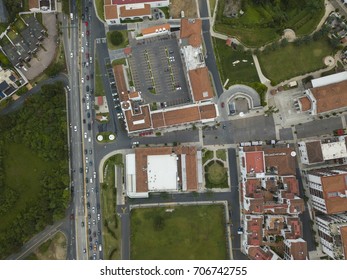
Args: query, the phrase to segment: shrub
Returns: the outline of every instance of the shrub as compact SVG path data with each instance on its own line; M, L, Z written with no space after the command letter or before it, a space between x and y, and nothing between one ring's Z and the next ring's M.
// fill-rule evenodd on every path
M122 33L118 31L112 31L110 34L110 41L113 45L117 46L121 45L124 41L124 38Z

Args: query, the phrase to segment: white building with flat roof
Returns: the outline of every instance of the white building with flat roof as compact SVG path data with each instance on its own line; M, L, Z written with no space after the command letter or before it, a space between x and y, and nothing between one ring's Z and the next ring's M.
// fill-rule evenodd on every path
M347 71L343 71L343 72L338 73L314 79L311 80L312 85L315 89L315 87L319 87L331 84L340 82L346 80L347 80Z
M148 187L148 191L158 191L156 192L165 191L177 191L177 186L178 178L177 174L178 170L177 163L177 158L176 154L172 154L168 155L147 155L147 169Z

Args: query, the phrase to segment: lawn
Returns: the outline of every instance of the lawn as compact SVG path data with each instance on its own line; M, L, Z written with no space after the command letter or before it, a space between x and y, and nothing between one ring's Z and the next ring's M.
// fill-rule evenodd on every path
M209 0L210 10L210 15L213 16L214 11L216 3L216 0Z
M107 32L107 36L106 34L107 40L107 45L110 50L115 50L124 48L129 44L128 35L128 31L126 30L120 30L116 31L111 31ZM112 44L110 38L112 32L120 32L122 34L123 38L123 40L121 44L117 45Z
M23 145L12 143L10 144L6 144L5 148L6 152L4 159L5 186L8 186L14 189L19 196L12 209L1 217L0 232L7 228L9 223L11 223L18 213L26 207L26 204L34 203L41 189L40 182L44 173L49 170L55 169L55 163L45 161L40 158L32 151Z
M217 158L222 159L220 160L226 161L226 150L224 149L220 149L216 151L216 154Z
M104 0L95 0L96 13L98 14L102 21L103 20L104 22Z
M224 212L224 207L220 205L205 205L203 206L185 206L169 207L174 210L165 211L169 208L153 208L133 209L130 214L131 222L131 252L131 259L136 260L204 260L214 260L227 259Z
M20 32L26 28L26 26L23 21L19 16L18 19L14 22L14 26L18 32Z
M110 260L116 260L120 259L120 242L121 238L120 227L118 218L116 214L116 199L115 176L115 163L122 163L121 159L122 155L116 155L107 160L105 164L103 174L107 174L104 178L104 182L101 188L101 205L103 221L103 231L102 229L104 243L103 247L104 253L104 258Z
M94 66L95 64L95 76L94 80L95 86L95 96L105 96L105 94L103 82L101 73L99 64L98 59L99 58L95 57Z
M235 18L227 17L223 14L227 0L219 0L217 8L217 15L214 29L219 32L231 36L236 36L244 45L252 47L258 47L277 39L283 34L283 30L287 28L293 29L299 36L311 33L316 27L324 14L324 7L323 0L318 0L314 8L310 5L309 1L303 1L298 5L285 3L285 1L275 1L273 5L264 3L258 4L252 3L255 1L244 1L242 9L245 13ZM282 14L278 14L278 10L281 10Z
M327 39L323 38L317 41L312 41L306 44L300 46L296 46L292 43L288 44L286 47L277 49L277 50L259 54L258 58L264 75L271 80L274 85L293 77L315 71L325 67L323 60L325 56L333 54L333 49Z
M258 74L254 65L252 56L250 52L246 52L238 50L235 50L231 47L227 46L224 40L216 38L213 38L214 42L215 53L217 58L217 64L221 77L223 85L229 78L229 84L259 82ZM236 61L240 62L236 64L232 63Z
M203 149L203 153L202 157L203 155L202 161L203 159L203 164L204 164L209 160L213 158L214 154L214 152L210 150Z
M217 161L213 161L211 162L205 166L205 173L206 187L209 188L228 188L228 180L227 171L225 167L224 166L223 162Z

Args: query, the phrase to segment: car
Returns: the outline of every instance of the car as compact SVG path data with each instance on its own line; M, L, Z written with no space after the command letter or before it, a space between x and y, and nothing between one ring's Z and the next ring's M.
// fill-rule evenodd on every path
M93 183L93 179L91 177L90 179L90 183Z
M93 223L93 225L96 225L96 220L94 218Z
M91 55L89 58L90 63L92 63L93 59Z
M92 242L93 238L92 240L92 236L89 236L89 241Z
M100 221L101 217L99 213L97 216L98 221Z
M223 101L221 104L222 109L223 107L224 109L225 104Z
M92 212L95 213L95 207L93 205L92 210Z
M84 83L84 78L82 76L81 81L81 83Z
M96 172L95 170L93 174L94 178L96 178Z
M82 45L81 50L81 52L84 53L84 47Z
M90 148L89 153L92 154L92 149L91 150ZM95 173L95 172L94 171L94 173Z
M87 5L85 8L85 12L88 13L88 9L89 10Z
M86 99L89 100L89 94L86 94Z
M87 138L87 132L85 132L84 135L85 138ZM85 152L87 151L86 149Z
M88 46L88 42L87 40L85 45L86 45L87 48Z
M173 50L169 50L169 54L173 54L175 52Z
M83 173L83 169L84 168L80 167L80 173Z
M86 248L84 248L83 251L83 253L86 253Z
M91 77L92 80L94 77L92 72Z
M88 219L91 219L91 215L92 214L88 213ZM88 231L90 232L90 228ZM90 234L90 233L89 232L89 234Z
M92 245L90 243L89 248L89 250L92 250Z
M89 92L89 86L87 86L86 89L87 92Z
M74 126L74 130L76 133L77 129L77 126Z
M86 80L89 80L89 75L86 75Z
M98 235L99 237L101 235L101 231L99 229L97 233Z
M88 21L86 21L85 24L86 27L88 27Z
M68 86L65 87L68 89L66 90L71 91L70 87Z
M70 56L72 59L73 57L73 53L71 51Z
M90 112L88 112L87 115L88 118L90 118Z
M88 130L91 130L91 123L88 123Z
M155 17L158 21L159 17L158 12L157 14L156 12Z
M89 102L87 103L86 104L86 109L89 110L90 108Z
M87 208L90 209L90 202L87 202Z
M87 149L84 150L85 154L87 154Z
M81 227L84 227L84 222L82 220L81 225Z
M83 38L85 34L84 33L83 31L81 34L81 35ZM84 16L82 13L82 20Z
M84 118L83 121L84 125L86 122L86 120Z
M88 29L86 32L87 37L88 36L90 35L90 31Z
M88 142L91 142L91 137L89 137L88 140Z

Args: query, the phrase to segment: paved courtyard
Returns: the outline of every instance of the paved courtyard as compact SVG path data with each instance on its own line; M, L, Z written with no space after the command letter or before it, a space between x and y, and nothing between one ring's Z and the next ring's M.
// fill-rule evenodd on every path
M174 34L172 36L164 35L149 39L137 40L135 45L132 46L132 55L129 61L135 87L142 95L146 103L150 103L157 102L162 104L166 102L165 106L173 106L190 102L190 97L184 72L182 60L177 40Z

